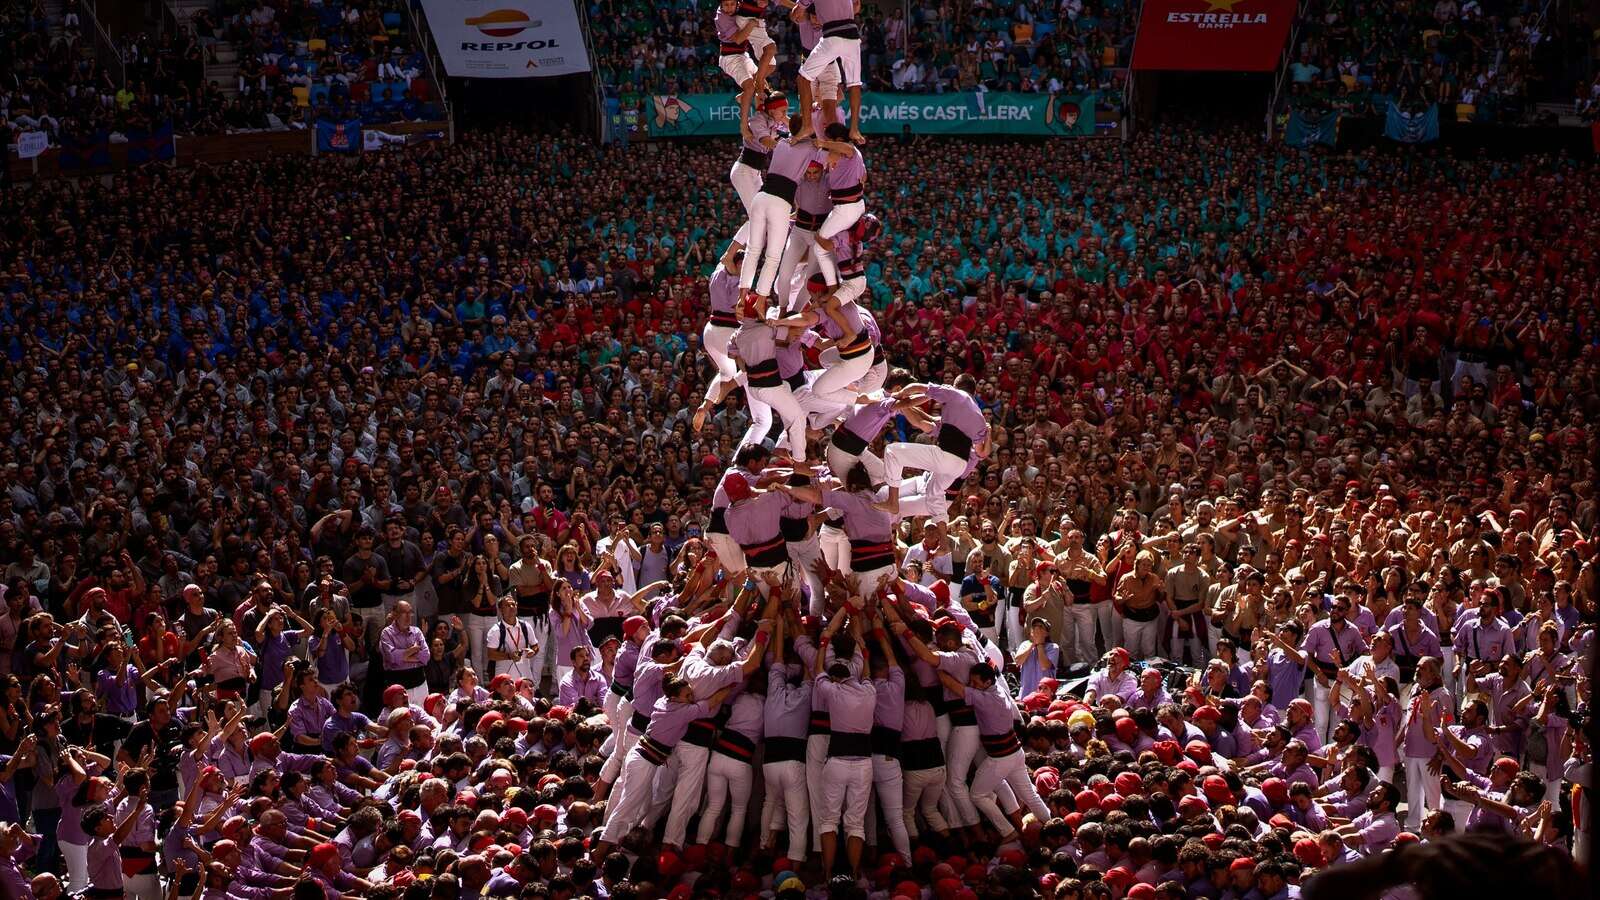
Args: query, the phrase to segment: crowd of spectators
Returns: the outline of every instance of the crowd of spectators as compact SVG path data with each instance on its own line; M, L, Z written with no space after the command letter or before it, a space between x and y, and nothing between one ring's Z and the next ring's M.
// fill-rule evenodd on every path
M0 881L68 866L95 889L148 893L150 872L233 896L534 897L860 896L858 883L738 841L664 849L643 830L602 862L585 856L603 811L604 717L570 670L610 676L618 640L585 632L587 611L637 599L652 628L720 623L740 579L715 582L701 541L713 488L746 424L737 392L697 435L687 422L707 379L698 344L708 273L739 216L724 146L589 147L576 137L499 130L356 160L285 158L42 185L0 196L0 434L0 558L7 559L0 630L0 823ZM890 361L924 381L974 375L995 448L964 488L948 533L901 526L902 575L965 609L1022 679L1029 773L1051 815L1023 820L1023 843L996 855L992 832L942 835L930 816L913 853L871 856L866 880L886 898L1278 898L1316 872L1412 843L1383 874L1418 881L1467 825L1557 848L1588 831L1588 804L1567 799L1587 778L1588 663L1596 613L1597 310L1600 170L1569 159L1279 155L1248 134L1180 126L1113 142L981 144L933 140L874 145L867 202L885 221L867 274ZM1113 630L1070 642L1058 574L1081 580L1086 553L1106 578L1087 598L1122 610L1123 586L1197 567L1229 598L1222 633L1269 639L1336 613L1364 625L1424 604L1445 644L1450 623L1516 622L1504 654L1527 662L1490 689L1483 666L1407 671L1434 705L1408 721L1465 782L1451 809L1407 803L1349 727L1309 749L1304 663L1272 643L1216 647L1222 678L1125 687ZM536 678L492 678L462 618L546 567L558 581ZM1377 650L1349 660L1351 719L1393 717ZM408 669L413 622L426 630L426 701L384 687L389 669ZM1542 740L1486 751L1486 720ZM1564 851L1525 850L1526 877L1560 869ZM1055 633L1004 627L999 596ZM123 868L90 865L122 845Z
M118 40L119 71L102 65L76 11L69 9L53 22L37 0L7 0L0 13L0 125L11 142L19 131L42 130L57 143L63 133L91 135L101 130L125 137L131 132L151 132L169 121L179 134L206 134L287 128L319 116L360 117L376 122L437 116L432 86L425 76L426 66L398 3L245 4L236 9L198 10L184 27L128 33ZM206 63L217 61L217 42L233 42L240 66L231 92L206 75Z
M1594 22L1588 11L1531 0L1520 2L1482 2L1478 0L1384 3L1337 0L1312 3L1299 28L1300 41L1291 53L1288 80L1290 102L1330 107L1355 115L1382 115L1391 101L1407 109L1438 103L1444 114L1462 121L1516 123L1531 119L1539 102L1586 104L1597 74Z
M1036 0L995 1L947 0L943 2L864 4L861 17L863 85L865 90L923 92L986 90L1061 93L1113 92L1113 69L1127 64L1138 16L1138 4L1121 0L1069 0L1058 5ZM656 3L592 2L587 10L602 82L618 96L623 109L642 109L657 94L723 92L729 88L718 67L712 18L693 2ZM779 47L775 85L792 86L802 55L797 30L775 2L767 19L769 32Z

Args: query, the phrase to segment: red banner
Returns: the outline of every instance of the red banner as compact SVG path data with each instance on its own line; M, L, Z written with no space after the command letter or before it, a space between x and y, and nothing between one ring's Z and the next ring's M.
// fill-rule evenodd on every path
M1276 68L1296 10L1296 0L1146 0L1133 52L1132 69L1139 70L1220 71L1271 71Z

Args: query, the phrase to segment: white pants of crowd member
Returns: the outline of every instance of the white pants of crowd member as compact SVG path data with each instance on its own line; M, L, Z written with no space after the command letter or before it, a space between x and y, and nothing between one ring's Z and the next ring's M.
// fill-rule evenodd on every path
M1157 652L1157 643L1160 631L1160 624L1158 620L1142 622L1124 617L1123 624L1123 637L1122 644L1134 659L1145 659L1155 656Z
M823 784L819 792L822 807L817 818L819 834L841 833L848 838L865 839L865 818L871 794L873 773L871 759L864 757L828 757L824 769Z
M1096 626L1101 626L1108 647L1112 645L1109 623L1112 605L1108 602L1096 603L1078 603L1070 605L1065 610L1069 633L1063 640L1067 647L1070 662L1093 662L1098 659L1096 647Z
M773 387L747 388L747 397L751 410L752 424L741 440L740 447L761 443L771 427L771 413L775 412L782 421L784 428L783 442L787 446L792 457L799 462L805 460L806 438L806 420L804 411L786 382ZM757 401L771 410L766 416L764 424L758 421Z
M948 518L949 502L945 495L947 488L963 475L967 461L944 451L933 444L898 442L887 445L884 455L885 477L887 483L899 486L899 517L927 516L939 523ZM905 468L922 469L926 474L920 478L907 480L903 477Z
M705 395L708 400L715 400L725 385L737 383L738 377L738 367L729 355L729 347L735 328L707 323L702 330L702 346L716 368L716 374L708 386Z
M1024 754L1019 749L1003 757L984 757L971 784L972 801L1001 835L1007 835L1015 830L1014 826L1001 810L996 794L1002 784L1010 788L1012 796L1043 822L1050 818L1049 809L1039 796L1026 768Z
M787 199L762 191L751 204L745 260L741 268L740 283L742 288L753 289L761 297L771 297L774 283L777 277L790 225L790 217L794 208Z
M828 758L829 735L825 733L817 735L808 735L806 748L805 781L810 812L812 846L813 850L820 851L820 836L823 830L823 822L822 813L824 809L822 791L824 776L823 771ZM824 652L819 648L818 652Z
M364 628L364 637L365 645L370 649L377 647L381 632L387 623L387 614L382 604L376 606L363 608L351 607L351 613L362 621Z
M895 850L907 861L911 860L909 834L906 823L904 780L899 760L880 754L875 754L871 757L872 785L878 801L877 808L881 809L885 826L888 830Z
M749 762L736 759L724 753L712 753L706 772L706 801L700 817L696 838L698 844L707 844L713 839L725 805L728 809L728 818L723 841L731 847L740 846L753 785L753 767Z
M642 822L653 800L654 784L662 769L635 750L628 753L622 769L622 776L609 804L602 840L614 846L634 827Z
M702 804L711 752L708 748L681 741L673 752L678 759L677 777L672 796L664 838L665 843L681 849L685 844L689 820Z
M804 860L808 854L808 847L811 830L809 823L809 789L806 763L796 760L788 760L763 764L763 775L765 790L765 803L762 817L763 841L776 832L780 820L785 821L788 840L787 859Z
M474 670L481 675L488 672L487 645L486 639L489 630L497 620L497 616L469 613L463 617L466 628L470 651L470 657Z
M1313 677L1310 682L1311 700L1313 707L1314 727L1319 739L1327 742L1330 729L1330 721L1334 714L1331 700L1332 686L1323 684L1319 678ZM1463 819L1460 824L1466 824Z
M1395 769L1395 765L1380 765L1377 770L1377 778L1379 782L1394 783Z
M807 55L799 70L799 76L815 84L824 73L825 69L837 61L841 70L841 80L844 87L857 87L861 86L860 61L861 39L836 36L823 36Z
M162 900L165 894L156 873L153 871L137 875L125 875L123 888L125 900Z
M940 811L946 780L946 766L902 771L904 790L904 816L909 836L915 838L921 833L916 822L919 814L927 828L940 833L948 832L949 824Z
M66 841L60 841L58 845L66 864L68 877L64 893L75 894L88 889L89 883L87 845L74 844Z
M945 799L948 810L946 817L954 827L967 827L979 823L978 812L972 800L969 784L969 773L980 748L980 735L976 725L952 726L948 716L938 716L936 720L936 730L945 749L946 769Z
M804 280L815 265L816 254L815 231L795 226L790 229L780 260L776 283L781 290L798 282L801 286L793 302L786 305L787 312L797 312L808 306L809 294L804 288Z
M1429 757L1404 757L1404 766L1408 809L1406 820L1406 828L1415 831L1422 823L1423 809L1434 810L1440 809L1441 792L1439 776L1431 774L1428 769ZM1465 822L1463 818L1457 822L1458 828L1464 827Z
M873 484L881 484L886 483L885 467L882 459L872 452L870 448L863 451L859 454L851 454L833 445L830 440L827 446L826 457L830 472L837 478L842 480L847 472L858 462L864 466Z

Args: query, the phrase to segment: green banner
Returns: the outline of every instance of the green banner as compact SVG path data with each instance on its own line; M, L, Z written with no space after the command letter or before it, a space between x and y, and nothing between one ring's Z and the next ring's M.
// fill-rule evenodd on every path
M907 126L913 134L977 134L1087 136L1094 134L1096 95L1050 95L1002 92L929 94L863 92L861 103L861 131L865 134L899 134ZM649 134L654 137L690 137L738 134L739 115L734 94L653 95L648 117ZM796 108L796 99L791 95L791 109ZM841 99L840 106L847 109L847 102Z

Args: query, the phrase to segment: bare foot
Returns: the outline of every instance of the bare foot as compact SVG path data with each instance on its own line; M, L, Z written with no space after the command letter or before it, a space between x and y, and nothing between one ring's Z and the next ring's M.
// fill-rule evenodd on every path
M859 145L864 145L868 142L863 134L856 128L852 128L850 131L849 138L852 143Z

